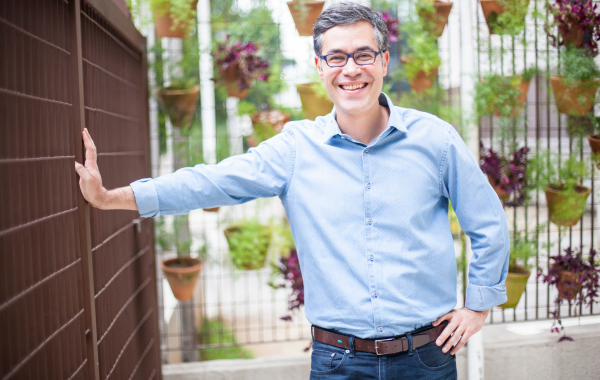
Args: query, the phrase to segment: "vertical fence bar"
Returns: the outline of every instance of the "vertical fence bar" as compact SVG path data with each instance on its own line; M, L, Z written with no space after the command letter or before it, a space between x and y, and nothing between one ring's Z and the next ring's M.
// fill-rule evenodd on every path
M88 379L100 380L99 370L95 298L92 253L90 215L89 204L83 197L82 193L76 188L76 194L78 210L79 230L79 240L82 263L83 294L85 313L85 324L87 356L90 361ZM73 103L72 112L73 127L72 132L75 156L75 160L83 164L85 157L81 134L86 125L85 122L83 80L82 45L81 30L81 5L79 0L70 0L69 5L69 12L71 32L70 34L72 50L69 63L71 75L70 82Z

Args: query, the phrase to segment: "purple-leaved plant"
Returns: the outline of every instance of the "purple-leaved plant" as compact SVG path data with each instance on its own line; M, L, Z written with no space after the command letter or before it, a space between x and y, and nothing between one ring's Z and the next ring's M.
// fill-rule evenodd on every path
M223 75L229 67L238 64L240 69L237 79L237 85L240 90L249 88L253 80L267 81L270 75L269 68L269 63L258 56L258 49L257 45L251 42L244 42L238 41L234 43L230 43L230 36L227 36L225 42L218 44L214 53L215 61L219 72Z
M583 40L582 46L590 51L594 57L599 53L597 41L600 40L600 18L596 12L597 6L591 1L569 0L555 0L554 4L547 3L547 9L554 15L554 23L563 37L563 41L552 34L548 25L545 26L546 32L553 42L551 43L556 47L565 44L564 37L571 33L575 35L579 35Z
M283 281L276 285L274 284L269 284L275 288L286 288L290 289L290 293L288 296L288 309L290 312L299 311L300 307L304 305L304 291L303 280L297 253L296 249L291 249L288 257L282 257L279 263L273 265L274 270L283 277ZM282 320L291 321L292 317L291 314L281 318Z
M508 206L514 207L522 205L526 197L525 185L526 179L526 170L528 161L527 156L530 148L524 147L512 152L510 159L503 157L491 148L485 149L482 142L480 145L480 167L483 173L487 175L492 185L507 193L511 198L504 203Z
M549 267L548 274L544 275L542 269L538 268L537 278L542 278L543 282L556 287L558 291L558 294L554 301L555 306L555 310L551 312L554 320L551 328L551 332L559 333L563 330L563 334L558 341L573 341L573 339L565 334L560 315L560 305L566 300L570 307L575 306L575 313L577 313L579 307L585 304L590 305L594 302L598 295L600 275L600 269L595 264L596 251L590 248L588 260L583 259L581 249L572 249L569 247L564 250L564 254L559 253L557 256L550 256L551 263Z
M392 17L390 11L386 11L385 13L379 13L382 18L386 24L388 33L388 37L389 41L394 42L398 41L399 31L399 27L400 23L399 19Z

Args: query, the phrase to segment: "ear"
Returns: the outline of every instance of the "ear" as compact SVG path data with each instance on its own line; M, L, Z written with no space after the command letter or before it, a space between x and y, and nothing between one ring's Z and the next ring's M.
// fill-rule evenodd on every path
M384 78L387 74L387 71L390 58L389 51L387 51L381 54L382 58L383 70L383 74Z
M319 76L319 78L323 81L324 79L322 69L321 71L320 61L319 57L315 56L314 58L314 62L318 72Z

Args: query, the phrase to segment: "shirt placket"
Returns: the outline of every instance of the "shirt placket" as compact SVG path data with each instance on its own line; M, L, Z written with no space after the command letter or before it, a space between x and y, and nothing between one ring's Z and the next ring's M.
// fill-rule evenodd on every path
M384 327L382 326L378 308L379 291L375 282L374 267L376 258L372 248L373 230L375 222L371 211L371 191L372 185L370 181L370 176L369 167L370 157L373 153L369 151L369 147L365 147L362 152L363 170L364 202L365 228L365 252L367 264L368 283L373 314L374 327L378 336L384 335Z

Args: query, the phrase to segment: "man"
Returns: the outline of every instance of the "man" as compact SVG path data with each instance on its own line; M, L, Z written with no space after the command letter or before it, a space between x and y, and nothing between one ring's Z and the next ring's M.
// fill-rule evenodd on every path
M381 91L389 60L387 32L383 19L369 8L352 3L337 3L323 12L314 26L315 65L335 106L327 117L288 123L283 132L244 154L226 159L217 165L200 165L157 178L133 182L130 186L108 191L102 187L94 145L86 130L83 136L86 149L85 167L75 163L84 197L96 208L138 210L143 217L186 213L193 209L238 204L260 197L279 196L286 210L298 250L305 286L305 314L314 327L311 379L456 379L455 355L482 326L490 308L506 301L505 282L509 252L508 227L501 203L456 131L448 124L429 114L393 106L389 98ZM462 228L472 240L473 257L470 266L465 309L453 310L456 303L456 265L447 212L449 199L457 212Z

